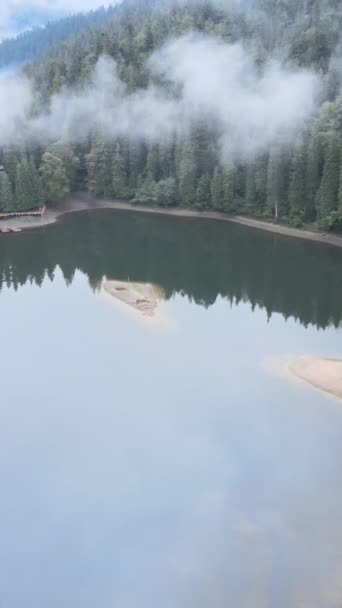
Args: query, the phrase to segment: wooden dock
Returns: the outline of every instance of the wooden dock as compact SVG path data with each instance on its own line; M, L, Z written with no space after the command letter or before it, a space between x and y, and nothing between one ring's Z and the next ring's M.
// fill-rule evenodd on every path
M45 211L46 207L33 210L25 211L1 212L0 215L0 233L17 233L22 232L22 228L14 226L6 226L6 220L8 220L20 217L31 217L29 216L38 217L42 217Z
M27 211L0 212L0 220L8 219L17 217L32 216L42 216L46 210L46 206L43 207L35 210Z

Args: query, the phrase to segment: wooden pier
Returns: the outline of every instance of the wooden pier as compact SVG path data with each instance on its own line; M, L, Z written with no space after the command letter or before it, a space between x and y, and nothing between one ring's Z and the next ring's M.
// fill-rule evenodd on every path
M32 216L42 216L44 213L46 209L45 205L43 208L35 209L37 210L25 211L1 212L0 213L0 220L8 219L17 217Z
M22 232L22 228L18 226L10 226L6 225L6 220L24 217L42 217L45 211L46 207L33 210L24 211L2 212L0 214L0 233L17 233Z

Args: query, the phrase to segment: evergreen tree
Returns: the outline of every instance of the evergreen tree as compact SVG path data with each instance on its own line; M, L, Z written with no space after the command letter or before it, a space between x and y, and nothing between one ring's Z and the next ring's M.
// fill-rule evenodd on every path
M267 194L267 178L268 158L268 154L260 155L256 160L255 165L255 175L256 193L258 206L258 210L262 211L265 207Z
M43 205L43 197L40 179L39 175L32 159L31 158L23 157L17 166L15 182L15 208L19 211L24 211L33 210L39 208Z
M223 175L223 180L222 184L223 188L223 207L225 211L230 212L235 210L234 205L234 195L235 197L234 188L234 176L233 169L228 167L224 170Z
M298 148L292 159L292 163L290 176L289 195L290 214L297 222L301 222L305 213L305 178L306 172L305 159L305 155L303 147Z
M180 204L183 206L193 205L196 198L196 173L195 154L193 142L190 136L185 138L182 148L179 172L179 182Z
M120 198L124 198L127 194L127 183L125 172L124 161L121 150L119 142L116 146L113 158L112 179L112 192L114 197Z
M0 212L9 212L15 210L13 192L11 183L7 173L3 169L0 173Z
M148 177L140 182L137 188L135 196L133 202L137 203L146 204L154 204L158 202L158 187L155 181Z
M286 200L287 180L287 169L285 165L285 160L283 152L280 146L278 144L272 148L269 158L267 177L267 194L266 209L268 214L272 216L277 220L280 216L284 216L286 213L286 205L284 204Z
M159 181L157 185L157 201L159 205L165 206L174 206L177 202L177 188L176 181L172 176L167 178Z
M210 206L211 200L211 186L210 179L209 175L206 173L200 177L197 184L196 195L196 203L202 207L206 207Z
M321 178L321 171L323 162L322 155L322 151L320 137L316 126L310 135L307 147L306 175L305 186L305 219L309 221L315 220L316 212L316 199L320 184Z
M155 144L150 145L148 150L146 168L147 176L153 180L157 182L160 176L159 159L159 146Z
M218 210L222 210L224 206L224 200L223 179L222 170L218 167L216 167L211 181L211 199L213 208Z
M321 182L317 197L317 204L320 218L324 221L324 219L329 212L337 208L340 173L340 149L338 137L335 132L329 132L324 152L324 158L323 173Z
M245 194L246 209L250 212L255 211L257 204L256 176L256 171L254 163L248 165L246 175L247 176L246 181L246 196Z

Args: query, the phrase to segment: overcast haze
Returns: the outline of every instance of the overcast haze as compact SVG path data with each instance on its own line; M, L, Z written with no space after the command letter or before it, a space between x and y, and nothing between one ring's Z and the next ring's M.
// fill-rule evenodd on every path
M78 12L85 12L97 8L102 5L105 6L116 3L116 0L17 0L0 0L0 40L6 37L12 36L26 28L44 22L49 18L56 18L71 14Z

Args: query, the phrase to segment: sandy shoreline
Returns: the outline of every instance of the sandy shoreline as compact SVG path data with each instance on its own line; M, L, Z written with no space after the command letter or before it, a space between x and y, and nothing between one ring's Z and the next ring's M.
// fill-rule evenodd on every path
M189 209L177 208L169 208L151 207L139 205L134 205L128 202L122 201L79 199L75 198L64 202L57 207L47 209L43 216L38 218L34 217L21 217L4 220L0 220L0 229L4 228L25 230L43 227L54 223L69 213L74 213L79 211L108 209L117 210L164 215L187 218L198 218L203 219L225 221L242 225L255 229L262 230L289 237L295 238L299 238L338 247L342 247L342 237L335 235L298 229L287 226L280 225L257 219L241 216L231 216L222 212L216 211L198 211Z
M289 370L297 377L308 383L312 386L338 398L342 399L342 360L324 358L311 356L304 356L293 360L288 365Z

